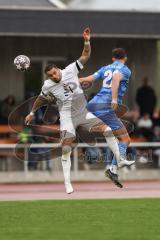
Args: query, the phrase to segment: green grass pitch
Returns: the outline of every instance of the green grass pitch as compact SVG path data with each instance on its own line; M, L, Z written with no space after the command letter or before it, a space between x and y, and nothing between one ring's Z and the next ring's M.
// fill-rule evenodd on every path
M131 240L129 239L138 240L160 240L160 199L132 199L130 200L78 200L56 201L40 201L18 202L0 202L0 239L3 240L108 240Z

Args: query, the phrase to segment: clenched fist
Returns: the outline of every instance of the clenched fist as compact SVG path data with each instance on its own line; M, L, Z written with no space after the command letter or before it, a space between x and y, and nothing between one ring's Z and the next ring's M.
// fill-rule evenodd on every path
M83 32L83 37L85 41L90 41L91 33L89 26L88 28L86 28Z
M34 117L34 115L28 114L25 118L25 124L28 125L33 121Z

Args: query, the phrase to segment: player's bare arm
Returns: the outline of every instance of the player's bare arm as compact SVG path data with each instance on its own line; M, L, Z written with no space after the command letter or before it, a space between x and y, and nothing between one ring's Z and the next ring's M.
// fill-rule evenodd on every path
M84 42L84 46L82 54L80 58L79 59L79 60L82 64L83 65L87 62L90 57L91 52L90 39L91 35L90 33L90 29L88 28L86 28L83 33Z
M122 81L123 76L119 73L115 73L112 80L112 101L111 106L114 111L118 108L118 91L120 83L121 79Z
M26 116L25 120L25 124L27 124L27 125L31 123L33 121L35 112L41 107L45 105L46 103L47 105L47 99L40 95L36 98L36 99L33 105L31 112Z
M81 84L85 83L86 82L90 83L94 81L95 80L93 75L89 75L91 76L80 78L79 80Z

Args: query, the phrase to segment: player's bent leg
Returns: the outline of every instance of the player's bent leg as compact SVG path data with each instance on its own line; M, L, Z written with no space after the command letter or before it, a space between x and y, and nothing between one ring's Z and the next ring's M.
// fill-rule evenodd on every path
M131 140L129 135L125 127L123 127L117 130L113 130L113 135L114 133L115 137L117 137L119 141L124 143L128 145L129 145Z
M92 127L92 131L102 132L105 137L106 140L108 144L108 146L111 150L113 153L115 157L113 162L112 163L111 169L106 169L105 172L105 176L109 178L116 186L121 188L124 186L119 182L118 178L117 169L117 162L120 163L120 153L118 144L118 140L117 139L114 135L110 127L104 124L102 124L100 125L94 126Z
M120 162L118 165L120 167L125 166L129 166L135 163L135 161L128 161L127 159L126 152L127 148L130 143L130 138L128 133L125 127L122 128L118 130L113 131L114 135L118 138L119 142L119 149L121 157ZM114 166L114 161L115 161L113 157L112 165L113 164Z
M62 166L64 177L64 181L66 192L67 194L71 194L74 191L72 186L70 177L71 163L71 159L70 159L72 148L72 144L74 140L74 138L70 138L66 139L68 138L62 140L62 159L61 157Z
M118 142L116 138L113 134L111 128L109 127L100 120L100 119L93 117L89 122L85 122L85 127L83 123L83 128L87 129L90 132L88 133L93 133L94 138L96 141L96 136L105 136L105 138L107 142L109 147L116 156L118 160L120 159L120 155L119 151ZM111 174L105 172L105 175L114 182L115 185L119 187L122 187L122 185L118 180L118 175L113 173L114 174L110 173ZM116 163L117 165L117 162Z
M119 166L119 165L121 161L120 153L117 139L114 135L110 127L107 127L104 132L104 135L108 144L108 145L114 154L115 158L114 157L114 161L112 161L112 164L111 169L106 169L105 174L105 176L109 178L117 187L122 188L123 188L123 186L118 179L117 168L118 168L117 165ZM107 130L109 130L110 128L110 131Z
M110 111L106 112L103 112L105 113L101 116L101 120L111 128L115 136L116 137L117 137L119 141L118 146L119 144L119 148L121 159L119 159L123 161L121 161L120 162L119 167L122 166L126 165L130 165L134 163L135 162L128 161L124 161L125 160L126 156L126 150L128 145L130 141L130 139L127 131L122 121L119 119L114 111ZM117 159L115 156L112 161L112 168L111 170L116 173L117 169L117 165L116 161ZM124 157L125 155L125 158Z
M104 124L101 124L94 126L89 130L92 131L99 133L102 133L105 138L107 142L108 146L111 150L115 156L116 159L119 163L120 159L120 154L118 145L118 141L116 137L114 135L110 127Z

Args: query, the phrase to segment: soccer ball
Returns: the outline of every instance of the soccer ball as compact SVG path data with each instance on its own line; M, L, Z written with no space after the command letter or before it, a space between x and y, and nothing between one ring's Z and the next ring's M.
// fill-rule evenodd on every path
M21 55L17 56L14 60L14 65L16 66L17 70L22 71L26 71L30 66L30 60L27 56L23 55Z

